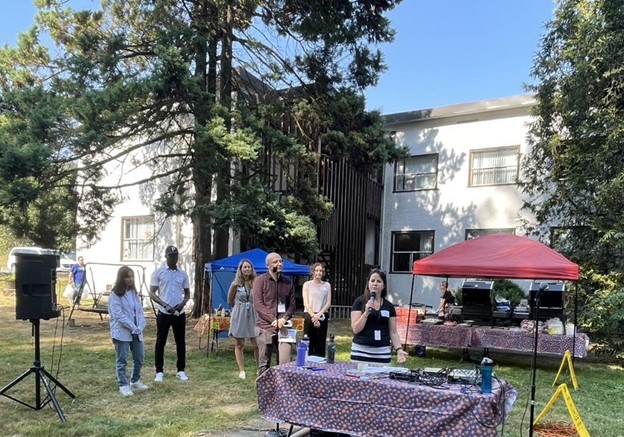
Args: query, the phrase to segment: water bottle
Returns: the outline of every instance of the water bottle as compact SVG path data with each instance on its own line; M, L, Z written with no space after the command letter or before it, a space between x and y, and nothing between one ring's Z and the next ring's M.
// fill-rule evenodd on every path
M326 359L327 363L334 363L335 361L335 355L336 349L335 338L333 334L330 334L329 341L327 348L327 355Z
M481 379L481 390L483 394L488 394L492 393L492 380L493 366L493 362L484 358L481 367L480 365Z
M305 360L307 361L309 350L309 338L307 334L304 334L301 342L305 344L306 349L305 356Z
M307 348L307 344L302 341L298 344L297 351L296 363L297 367L303 367L305 364L306 360Z

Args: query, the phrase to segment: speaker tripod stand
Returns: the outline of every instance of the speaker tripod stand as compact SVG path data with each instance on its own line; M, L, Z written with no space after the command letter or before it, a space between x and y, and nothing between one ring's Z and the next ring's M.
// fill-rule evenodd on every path
M0 395L4 396L21 404L35 410L39 410L46 406L48 403L52 403L54 409L62 422L66 421L64 414L55 396L54 391L49 383L52 382L74 400L75 395L48 372L43 367L40 360L40 319L31 319L35 340L35 359L32 367L0 390ZM7 394L6 392L30 375L34 373L35 379L35 405L31 405ZM48 396L42 399L41 385L42 383Z

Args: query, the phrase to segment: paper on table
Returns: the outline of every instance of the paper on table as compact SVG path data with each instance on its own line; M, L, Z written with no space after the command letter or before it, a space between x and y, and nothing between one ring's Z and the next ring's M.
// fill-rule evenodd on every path
M362 373L375 374L383 373L387 373L401 369L403 368L401 368L389 366L370 366L365 369L361 370Z
M296 339L297 331L294 329L288 329L287 332L288 332L288 336L284 336L280 333L278 337L278 342L281 343L296 343Z
M323 357L309 355L306 360L306 361L314 363L325 363L326 361L327 360Z

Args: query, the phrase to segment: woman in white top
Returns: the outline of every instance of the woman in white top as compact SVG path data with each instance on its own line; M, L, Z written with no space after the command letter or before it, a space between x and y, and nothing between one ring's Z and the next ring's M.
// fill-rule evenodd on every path
M320 263L315 263L312 267L312 280L305 282L303 286L304 316L305 321L304 328L304 333L308 335L309 339L309 355L325 357L325 346L327 333L329 314L328 312L331 305L331 285L323 279L325 272L324 266Z

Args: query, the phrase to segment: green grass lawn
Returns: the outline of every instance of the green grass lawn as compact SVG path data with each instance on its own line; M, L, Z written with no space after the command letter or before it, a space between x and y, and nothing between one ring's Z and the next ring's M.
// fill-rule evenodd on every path
M0 436L197 436L238 435L236 429L258 429L257 435L262 437L267 429L256 428L262 424L257 408L254 378L255 365L247 349L248 380L239 380L233 353L233 340L222 340L219 353L206 354L206 339L198 348L198 338L193 329L195 320L189 320L187 327L187 372L191 380L184 384L175 380L175 348L171 334L165 357L165 381L157 386L153 381L153 350L155 338L155 320L153 315L148 318L144 380L152 389L129 398L123 398L118 394L115 376L115 355L109 336L108 323L94 314L79 312L75 314L76 327L64 327L63 318L41 321L41 360L46 369L77 396L73 401L59 389L56 393L68 421L62 424L50 405L39 411L32 410L4 397L0 397ZM620 417L624 408L624 373L621 363L577 359L575 369L581 388L575 391L566 372L559 381L568 383L572 397L583 421L592 436L624 436L624 420ZM30 367L34 358L34 348L30 322L15 320L14 297L0 295L0 388L4 386ZM505 436L528 436L531 356L494 354L496 374L511 383L520 392L503 430ZM551 386L560 364L560 358L539 358L535 415L539 413L555 391ZM406 365L411 368L436 367L470 367L470 363L460 362L461 352L428 348L426 358L410 357ZM329 331L337 333L337 360L348 361L351 336L348 321L332 320ZM11 390L10 395L29 403L34 403L34 377L29 377ZM549 420L570 422L562 397L545 418Z

